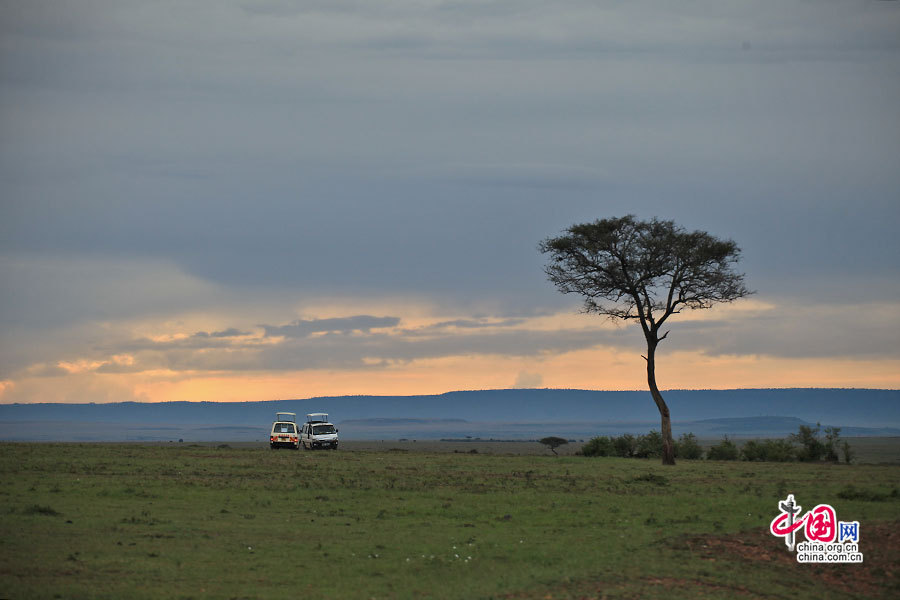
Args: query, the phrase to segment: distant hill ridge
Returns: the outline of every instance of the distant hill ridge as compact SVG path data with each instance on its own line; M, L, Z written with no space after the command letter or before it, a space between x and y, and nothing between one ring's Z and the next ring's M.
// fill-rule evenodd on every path
M57 421L111 423L163 423L250 426L269 423L276 411L290 411L302 416L309 412L327 412L336 423L360 419L458 419L474 422L558 422L591 421L598 422L655 421L659 415L647 391L598 391L569 389L507 389L503 390L458 391L435 395L399 396L351 396L241 402L192 402L84 404L57 404L53 403L0 405L0 421ZM900 427L900 390L798 388L794 389L674 390L663 392L675 422L754 417L789 417L807 422L819 422L861 427Z

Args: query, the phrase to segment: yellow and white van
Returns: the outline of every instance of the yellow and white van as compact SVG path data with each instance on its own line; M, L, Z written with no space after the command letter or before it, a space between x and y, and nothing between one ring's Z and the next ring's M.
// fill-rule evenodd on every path
M295 449L299 449L300 445L300 440L296 422L296 413L280 412L276 414L276 419L273 423L270 435L270 447L273 449L284 446Z

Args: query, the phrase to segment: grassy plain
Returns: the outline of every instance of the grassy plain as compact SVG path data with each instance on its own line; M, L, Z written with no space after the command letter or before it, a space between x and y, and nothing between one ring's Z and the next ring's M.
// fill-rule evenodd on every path
M900 467L893 465L814 465L685 461L667 468L652 460L390 450L275 451L259 446L96 444L0 444L0 598L506 598L896 598L900 593L900 497ZM832 503L840 520L859 521L863 565L800 565L766 529L786 493L793 493L805 510L819 503Z

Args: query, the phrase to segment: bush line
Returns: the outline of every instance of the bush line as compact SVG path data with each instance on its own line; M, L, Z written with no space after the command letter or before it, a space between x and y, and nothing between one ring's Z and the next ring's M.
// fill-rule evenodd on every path
M705 453L693 433L682 434L675 442L675 458L691 460L697 459L762 462L813 462L824 461L838 463L842 457L845 464L852 461L853 453L848 442L840 439L840 427L828 427L824 428L824 439L820 436L821 426L818 422L815 427L803 425L786 439L762 439L748 440L740 447L726 435L720 442L710 447ZM583 445L580 454L590 457L656 458L662 457L663 438L658 431L652 430L644 435L599 436L591 439Z

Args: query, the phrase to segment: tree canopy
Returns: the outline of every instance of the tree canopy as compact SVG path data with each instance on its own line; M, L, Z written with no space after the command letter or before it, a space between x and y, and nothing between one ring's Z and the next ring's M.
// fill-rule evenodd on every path
M540 251L551 255L545 270L550 279L562 293L577 293L585 297L585 311L617 318L639 320L646 334L656 330L672 315L684 308L697 309L708 308L718 302L730 302L750 293L743 283L744 276L733 270L740 257L740 251L734 241L719 239L703 231L688 232L671 221L656 220L639 221L632 215L570 226L565 235L545 240L540 245Z
M539 443L545 445L552 451L554 455L557 455L556 449L562 445L569 444L567 439L556 436L550 436L539 439Z
M733 269L740 258L740 250L734 241L720 239L702 231L689 232L670 220L639 220L633 214L570 226L563 235L542 241L539 246L541 252L550 255L544 272L563 294L575 293L583 296L585 311L607 316L612 319L636 320L640 323L647 345L648 386L661 414L664 443L663 464L674 464L674 444L671 434L669 411L657 387L655 377L655 354L657 346L669 333L659 333L666 320L685 309L705 309L717 303L734 301L751 293L744 283L744 275Z

